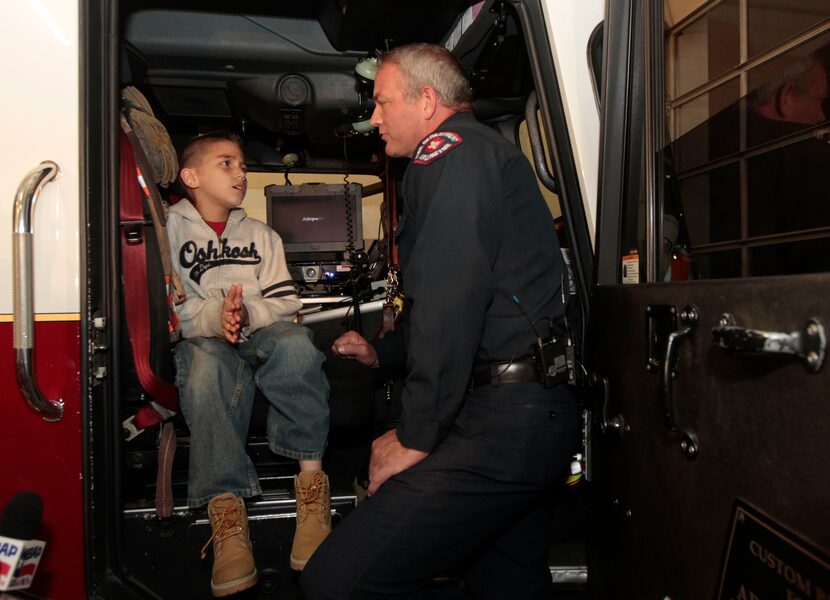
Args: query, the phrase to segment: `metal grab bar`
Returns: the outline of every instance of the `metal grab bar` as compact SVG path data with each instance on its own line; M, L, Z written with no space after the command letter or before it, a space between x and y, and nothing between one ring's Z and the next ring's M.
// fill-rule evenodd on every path
M49 401L44 398L37 384L34 372L33 352L34 348L33 279L33 222L32 217L34 205L43 187L59 175L59 167L53 161L45 161L25 175L17 190L13 211L13 331L16 367L16 378L21 392L31 407L49 421L56 421L62 419L64 408L62 400Z
M314 323L332 320L341 319L345 317L354 310L353 306L350 304L338 308L323 310L318 312L308 313L302 316L301 323L306 325ZM360 312L363 314L380 311L386 301L382 299L360 304ZM313 303L314 299L310 298L308 303Z
M681 319L685 326L678 331L671 332L668 337L665 357L662 364L658 391L662 405L665 424L671 432L679 435L681 439L680 444L682 450L688 459L694 459L698 456L700 449L699 443L696 433L691 429L681 426L677 423L675 410L673 381L675 376L675 367L677 360L677 351L680 344L684 339L691 337L699 320L697 309L691 306L686 306L681 312Z
M525 116L531 148L531 152L539 179L548 190L554 193L558 193L558 184L556 179L550 172L548 168L544 147L537 117L538 103L537 93L534 89L529 95L525 107Z

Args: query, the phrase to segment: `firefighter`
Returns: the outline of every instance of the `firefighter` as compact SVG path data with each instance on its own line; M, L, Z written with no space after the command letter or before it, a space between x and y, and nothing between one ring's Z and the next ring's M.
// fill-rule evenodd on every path
M495 131L477 122L471 112L472 93L462 68L450 52L439 46L421 44L398 47L382 56L374 87L375 108L372 118L390 156L411 158L403 182L404 210L397 229L405 306L401 328L372 344L352 331L334 341L333 353L387 373L405 364L400 423L373 442L369 473L369 494L321 545L303 573L302 584L306 599L405 596L418 592L437 576L463 574L467 590L475 597L549 598L553 588L547 562L547 492L562 480L578 441L577 405L571 389L557 377L543 378L540 364L563 361L562 346L550 333L561 325L568 296L567 277L552 218L525 157Z

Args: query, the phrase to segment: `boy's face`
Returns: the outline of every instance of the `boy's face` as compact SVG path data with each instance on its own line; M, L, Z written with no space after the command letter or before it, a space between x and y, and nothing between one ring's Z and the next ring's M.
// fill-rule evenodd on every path
M181 175L183 183L188 187L192 197L196 202L197 209L209 220L211 216L215 218L240 205L246 193L247 185L247 167L240 147L232 141L221 140L206 145L199 160L194 164L183 169Z

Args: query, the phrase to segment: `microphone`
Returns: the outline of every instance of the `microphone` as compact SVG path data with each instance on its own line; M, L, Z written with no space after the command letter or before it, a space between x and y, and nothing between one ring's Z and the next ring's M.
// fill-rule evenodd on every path
M0 536L24 540L32 539L36 535L42 517L43 505L42 499L36 492L26 491L17 494L7 502L3 515L0 519Z
M25 491L17 494L8 501L0 519L0 591L28 588L30 586L45 547L45 542L33 539L39 529L43 511L43 503L41 497L35 492Z

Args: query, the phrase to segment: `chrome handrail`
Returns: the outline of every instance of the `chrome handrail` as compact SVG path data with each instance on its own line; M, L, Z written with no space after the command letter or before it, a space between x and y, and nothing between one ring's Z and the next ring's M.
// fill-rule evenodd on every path
M63 400L46 400L39 389L34 373L33 353L34 349L33 276L33 221L32 217L34 205L43 187L58 176L60 171L58 165L51 161L44 161L25 175L19 186L15 197L13 213L13 329L17 381L21 392L30 406L48 421L56 421L62 418L64 409Z

